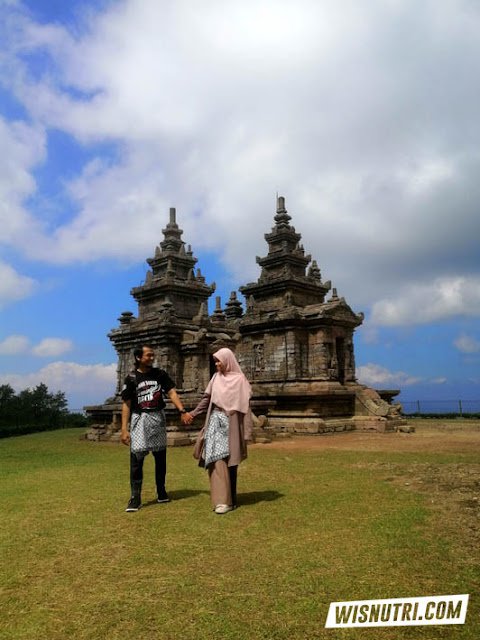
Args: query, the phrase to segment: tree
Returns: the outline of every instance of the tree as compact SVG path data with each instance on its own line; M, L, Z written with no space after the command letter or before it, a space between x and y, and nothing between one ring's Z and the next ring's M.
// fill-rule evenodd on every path
M71 414L68 410L67 400L63 391L59 391L55 393L50 393L46 384L42 383L31 389L25 389L16 394L10 384L0 385L0 436L18 435L22 433L28 433L67 426L86 426L87 419L81 414Z
M47 385L42 382L34 388L22 390L18 395L18 407L21 414L21 422L47 426L57 426L60 422L61 418L68 414L67 403L64 392L60 391L55 394L49 393Z
M0 385L0 413L4 411L12 402L15 396L15 392L13 388L12 388L10 384Z
M0 385L0 424L10 424L14 421L16 410L16 400L17 400L14 389L9 384Z

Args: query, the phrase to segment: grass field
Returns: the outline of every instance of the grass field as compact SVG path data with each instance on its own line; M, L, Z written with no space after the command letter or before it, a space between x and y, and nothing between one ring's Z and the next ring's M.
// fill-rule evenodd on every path
M136 514L124 513L128 495L128 449L118 444L82 442L76 429L0 440L2 523L0 535L2 553L0 638L14 639L209 639L420 638L478 638L480 628L478 538L478 509L475 492L480 500L480 427L448 428L422 421L415 434L346 434L333 437L303 438L250 447L248 460L239 468L239 510L221 517L211 512L206 474L196 466L190 447L169 449L167 484L172 503L159 505L154 502L153 461L150 455L145 464L144 507ZM338 601L470 593L466 625L325 630L329 602Z

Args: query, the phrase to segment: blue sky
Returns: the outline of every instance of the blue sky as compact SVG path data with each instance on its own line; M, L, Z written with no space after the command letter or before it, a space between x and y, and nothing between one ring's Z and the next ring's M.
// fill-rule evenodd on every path
M377 388L402 388L402 399L480 399L480 214L480 129L477 110L480 78L480 7L466 0L388 1L259 0L255 3L215 0L30 1L4 0L0 7L0 381L22 389L45 381L51 390L65 389L72 409L103 401L115 388L116 355L106 336L123 310L137 311L129 290L141 283L172 206L208 282L214 281L224 303L232 290L259 276L255 258L268 250L263 236L273 225L276 192L283 196L307 251L355 312L364 311L366 320L355 339L358 379Z

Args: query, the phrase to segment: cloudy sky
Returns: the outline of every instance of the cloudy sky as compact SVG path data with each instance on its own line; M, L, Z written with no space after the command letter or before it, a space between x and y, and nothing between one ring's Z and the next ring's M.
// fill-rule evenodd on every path
M141 283L172 206L208 282L215 281L224 302L231 290L259 277L255 256L267 254L263 234L272 228L276 193L282 194L306 249L356 312L363 311L367 320L355 335L358 378L378 388L402 388L402 399L478 399L480 395L480 214L480 118L480 4L469 0L144 0L0 0L0 383L9 382L18 390L44 381L51 390L65 389L72 409L104 400L114 389L116 355L106 336L123 310L137 311L129 289Z

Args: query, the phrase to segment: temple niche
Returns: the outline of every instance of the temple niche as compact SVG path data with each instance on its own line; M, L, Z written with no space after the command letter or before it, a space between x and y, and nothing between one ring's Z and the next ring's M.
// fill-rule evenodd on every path
M234 290L223 308L217 295L212 315L208 313L208 301L215 291L215 283L207 284L190 247L182 239L183 232L177 224L175 208L170 209L170 219L163 232L164 238L147 261L150 268L142 285L132 289L131 293L138 305L137 317L130 311L124 311L119 318L119 326L108 334L118 354L116 394L102 405L85 407L93 422L86 437L93 440L119 439L121 408L120 390L125 377L133 367L133 349L143 344L151 344L157 354L157 364L171 375L185 407L193 408L200 398L214 370L211 354L225 345L234 351L253 389L252 407L257 419L256 437L260 439L297 433L318 434L356 429L394 430L405 421L389 403L399 390L376 391L355 382L354 330L363 323L363 313L355 314L330 282L323 282L317 262L305 252L300 235L292 225L283 197L278 197L273 229L264 236L268 246L268 255L256 259L261 271L258 281L239 287L246 302L245 312ZM193 441L201 423L195 424L195 430L182 424L175 409L167 403L168 444L187 444Z

